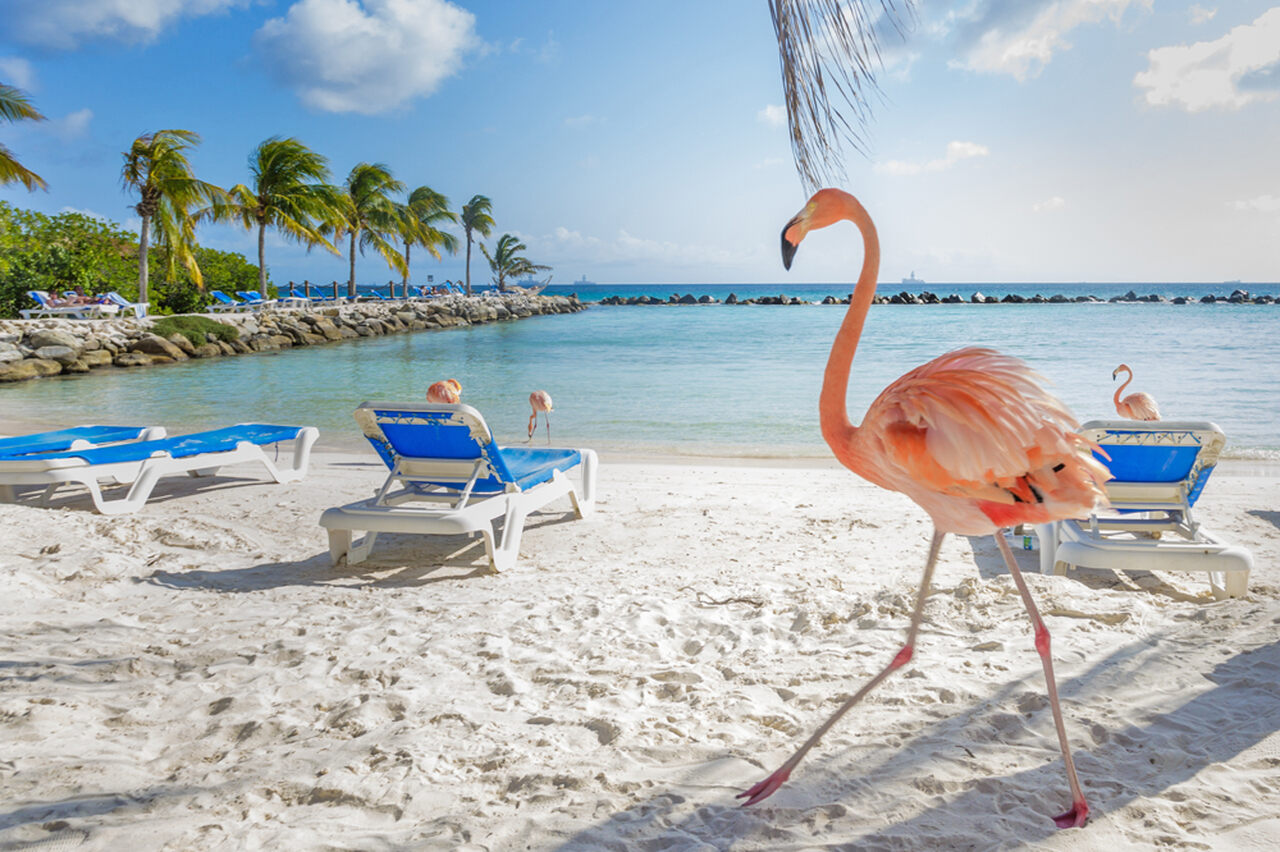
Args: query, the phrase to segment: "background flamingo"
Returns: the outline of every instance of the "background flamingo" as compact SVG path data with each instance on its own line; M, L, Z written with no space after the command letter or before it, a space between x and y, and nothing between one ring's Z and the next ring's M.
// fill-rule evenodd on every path
M787 268L806 233L848 219L860 229L864 244L864 260L858 282L827 362L819 407L823 437L842 464L876 485L908 495L933 518L934 532L905 643L889 664L851 697L778 770L742 794L751 806L775 792L828 728L891 673L911 660L934 567L946 532L970 535L993 534L1031 619L1071 793L1072 809L1054 819L1059 827L1083 826L1090 811L1081 791L1067 741L1052 668L1049 635L1003 535L1003 528L1020 523L1039 523L1084 514L1105 496L1101 485L1110 475L1091 455L1066 407L1039 387L1037 375L1021 361L989 349L967 348L948 353L903 375L874 399L859 428L848 421L846 399L852 361L877 281L880 247L873 222L856 198L838 189L819 190L782 231L782 258Z
M530 394L529 401L532 409L532 413L528 425L528 441L531 441L535 431L538 413L543 412L546 423L548 445L550 444L549 413L553 410L551 396L544 390L536 390Z
M1154 398L1145 392L1136 392L1122 399L1121 394L1134 378L1131 368L1125 364L1121 364L1113 372L1113 381L1122 370L1128 373L1128 377L1114 393L1113 400L1116 411L1121 417L1134 420L1151 421L1160 420L1160 414Z
M459 381L455 379L449 379L436 382L429 386L426 396L428 402L444 404L457 404L460 400L462 387Z

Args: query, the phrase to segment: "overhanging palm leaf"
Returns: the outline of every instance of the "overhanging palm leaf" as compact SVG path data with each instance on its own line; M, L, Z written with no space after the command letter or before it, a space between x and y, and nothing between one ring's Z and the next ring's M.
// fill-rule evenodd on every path
M21 90L11 86L0 84L0 120L11 122L23 120L41 121L46 119L31 103L27 95ZM15 182L22 183L30 192L38 188L47 190L47 184L42 177L22 165L10 149L0 143L0 186Z
M150 243L150 225L156 225L156 243L166 248L167 274L173 278L179 261L185 266L197 287L203 287L203 280L194 255L196 215L192 212L206 205L224 203L227 194L221 188L195 178L185 154L187 150L199 144L200 135L188 130L170 129L139 136L124 155L125 163L121 173L124 189L137 191L141 200L134 207L141 219L139 247L139 301L147 302L148 266L148 251Z
M507 279L517 279L522 276L533 275L539 272L551 270L550 266L535 264L520 253L527 250L527 246L512 234L503 234L496 243L492 255L482 242L479 246L489 263L494 276L493 280L499 290L504 290Z
M866 94L879 93L874 74L880 63L879 43L870 0L768 0L777 39L792 150L798 171L808 190L843 178L844 166L840 149L842 140L865 154L864 135L871 113ZM878 0L879 10L892 27L900 31L903 23L895 7L901 6L912 15L912 0ZM849 108L848 118L830 102L833 88Z

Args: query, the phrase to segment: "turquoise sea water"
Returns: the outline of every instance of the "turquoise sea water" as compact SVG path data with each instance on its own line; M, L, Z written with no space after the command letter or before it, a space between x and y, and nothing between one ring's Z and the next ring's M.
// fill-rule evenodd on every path
M456 376L464 386L463 399L481 410L501 442L524 441L530 390L546 389L556 402L551 418L553 443L595 447L603 451L686 455L827 456L817 426L817 399L827 352L845 310L844 306L763 306L617 307L594 305L581 313L237 357L0 385L0 419L12 422L71 424L84 422L158 424L177 432L247 421L317 425L327 445L359 446L351 410L367 399L422 399L431 381ZM1135 380L1129 389L1151 392L1168 419L1213 419L1227 431L1230 455L1280 458L1280 306L1136 304L965 305L872 306L853 370L849 409L855 421L880 389L907 370L951 349L970 344L989 345L1023 358L1048 378L1054 390L1082 420L1113 417L1111 370L1122 361L1134 368Z

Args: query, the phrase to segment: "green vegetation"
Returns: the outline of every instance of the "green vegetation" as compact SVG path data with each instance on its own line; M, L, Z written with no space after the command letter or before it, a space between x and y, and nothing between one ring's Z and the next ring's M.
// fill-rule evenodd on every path
M420 246L438 261L444 252L456 253L462 240L446 227L459 224L465 234L467 253L466 282L470 294L470 256L475 234L488 238L495 226L490 198L476 194L457 214L449 209L449 199L427 186L417 186L402 203L393 197L407 190L386 165L362 162L353 167L342 186L329 185L328 160L293 137L270 136L255 148L248 163L252 181L226 190L197 178L187 157L200 143L200 135L186 129L166 129L138 136L123 156L122 187L137 198L132 208L142 220L137 235L116 224L78 213L43 214L0 203L0 316L14 316L30 303L26 290L61 292L79 287L92 296L114 291L128 299L149 303L155 314L178 314L205 310L213 301L206 290L259 291L266 299L276 295L265 262L265 233L268 226L309 248L321 246L338 255L337 241L348 240L348 297L356 296L355 256L372 247L401 278L402 293L408 297L411 247ZM240 254L200 248L196 241L196 226L204 221L231 222L258 232L258 265L252 265ZM507 279L549 268L533 264L517 253L527 247L505 234L490 260L500 287ZM0 82L0 121L43 120L24 92ZM0 185L19 181L30 189L45 188L44 180L18 163L9 150L0 144ZM151 267L163 269L162 280L151 282Z
M173 333L183 334L194 346L204 345L211 338L229 342L238 339L239 331L236 327L203 316L193 315L165 317L155 322L153 329L154 333L166 338Z
M31 289L58 293L80 287L90 295L116 291L129 300L137 299L138 237L116 224L78 213L63 213L52 216L15 207L0 200L0 316L16 316L19 309L34 306L24 294ZM202 269L206 287L231 292L258 288L258 269L239 254L198 247L192 253ZM153 313L182 313L203 310L212 300L186 275L155 283L151 297ZM165 247L151 250L151 259L161 268L169 266Z

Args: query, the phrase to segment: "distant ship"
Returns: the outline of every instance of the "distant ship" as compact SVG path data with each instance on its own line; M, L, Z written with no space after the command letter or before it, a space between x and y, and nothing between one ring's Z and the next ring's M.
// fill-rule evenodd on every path
M910 275L911 276L902 278L901 281L902 285L910 285L908 286L922 285L926 283L925 281L916 277L913 269Z
M580 279L574 281L573 284L575 286L595 286L596 282L588 280L584 274Z

